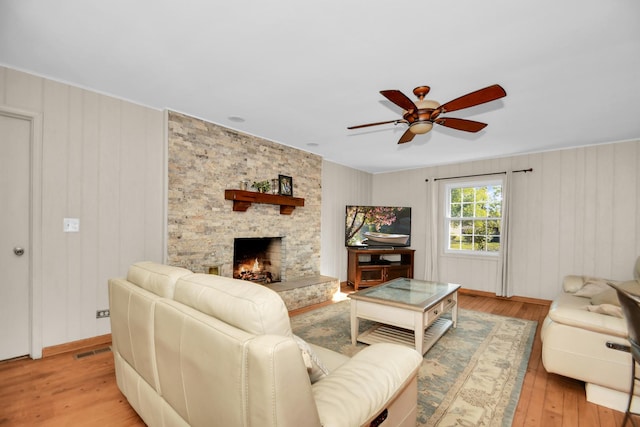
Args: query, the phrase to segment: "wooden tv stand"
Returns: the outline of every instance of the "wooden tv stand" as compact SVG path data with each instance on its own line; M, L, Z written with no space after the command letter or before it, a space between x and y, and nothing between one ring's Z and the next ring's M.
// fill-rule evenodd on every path
M347 281L356 291L361 287L375 286L393 279L401 277L413 278L414 254L415 250L411 249L367 249L347 248L348 254L348 272Z

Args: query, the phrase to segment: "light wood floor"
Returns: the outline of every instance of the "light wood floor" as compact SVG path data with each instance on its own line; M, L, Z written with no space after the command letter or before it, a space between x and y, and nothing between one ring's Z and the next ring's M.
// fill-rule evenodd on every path
M142 421L131 408L116 386L112 353L107 351L80 358L73 357L79 352L56 355L35 361L28 359L0 362L0 426L143 426ZM545 372L541 360L541 343L538 327L513 426L620 426L623 419L622 413L586 402L583 383ZM548 310L547 306L526 302L515 301L476 295L464 294L459 297L460 307L468 309L538 321L540 327ZM304 309L291 314L296 314L309 309Z
M519 401L512 426L541 426L545 427L562 426L570 427L605 426L621 426L624 417L623 413L587 402L583 383L579 381L546 372L542 364L540 332L540 328L548 311L548 306L499 298L469 295L461 295L459 299L460 307L473 310L537 321L538 326Z

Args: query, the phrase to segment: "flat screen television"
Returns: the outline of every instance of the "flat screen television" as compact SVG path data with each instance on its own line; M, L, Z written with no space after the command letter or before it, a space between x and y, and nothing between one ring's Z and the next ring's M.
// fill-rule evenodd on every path
M411 243L411 207L374 206L347 205L345 217L345 246L360 248L379 248L408 247Z

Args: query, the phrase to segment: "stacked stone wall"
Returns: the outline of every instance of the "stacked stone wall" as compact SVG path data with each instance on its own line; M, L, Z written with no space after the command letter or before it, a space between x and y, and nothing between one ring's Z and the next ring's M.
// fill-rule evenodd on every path
M284 253L282 280L316 275L320 274L321 178L322 158L316 155L232 130L215 124L174 112L168 112L168 263L184 267L196 272L208 272L209 266L219 266L221 275L231 277L233 266L233 242L235 237L283 237ZM245 212L233 212L232 202L224 198L224 189L238 189L241 180L256 181L277 178L279 174L291 176L293 180L293 196L306 199L304 207L297 207L291 215L281 215L279 206L268 204L254 204Z

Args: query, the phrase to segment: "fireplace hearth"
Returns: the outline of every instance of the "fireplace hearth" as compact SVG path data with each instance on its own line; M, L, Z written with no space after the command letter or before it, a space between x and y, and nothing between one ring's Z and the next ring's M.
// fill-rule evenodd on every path
M233 270L233 278L267 284L281 281L282 255L282 237L260 237L258 238L234 238L234 245Z

